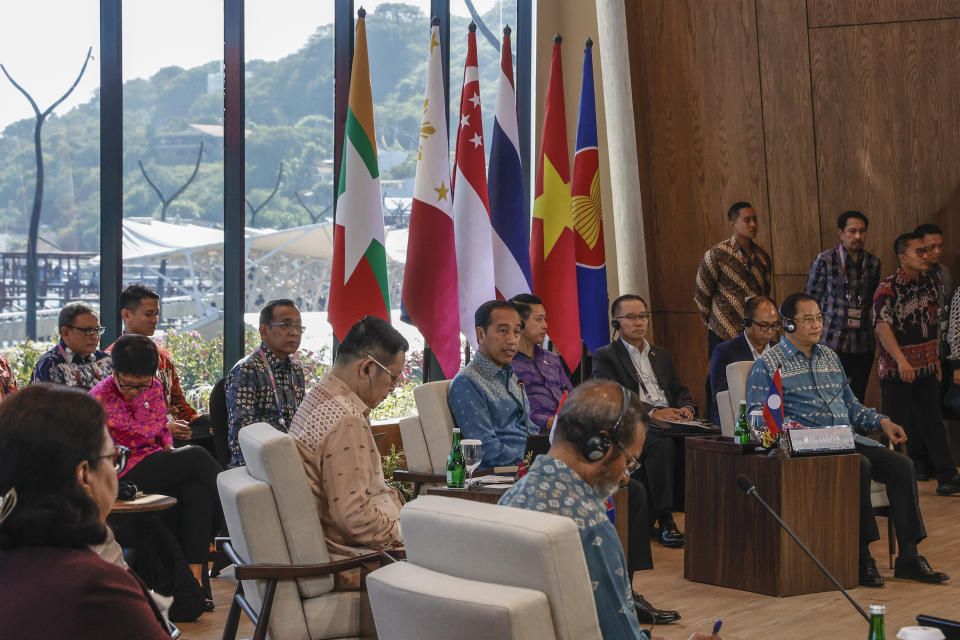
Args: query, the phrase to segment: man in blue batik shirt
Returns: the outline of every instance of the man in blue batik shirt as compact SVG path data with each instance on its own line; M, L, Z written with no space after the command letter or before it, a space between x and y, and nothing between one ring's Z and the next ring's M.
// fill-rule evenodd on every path
M475 314L475 323L479 349L469 364L458 373L451 383L448 395L448 405L464 439L479 439L482 443L482 460L479 469L518 464L523 459L528 434L538 434L540 429L531 421L529 400L511 365L518 348L523 324L519 312L510 302L493 300L480 305Z
M875 410L860 403L850 388L847 377L836 353L819 342L823 331L824 321L818 302L807 294L798 293L787 296L780 308L785 333L779 343L766 349L753 366L748 380L747 401L749 410L761 409L766 401L772 379L779 368L782 382L784 416L804 426L824 426L848 424L858 433L881 432L895 445L907 441L903 428ZM923 556L918 555L917 544L927 536L920 511L914 467L910 458L857 434L855 447L860 457L860 554L859 583L866 587L882 587L884 582L869 551L868 544L880 537L872 511L870 496L871 478L885 485L895 526L899 549L894 576L930 583L939 583L950 579L946 574L934 571Z
M549 452L537 458L526 476L503 495L498 504L570 517L577 525L592 586L601 633L604 638L633 640L650 638L648 632L640 627L635 608L635 598L643 598L634 593L621 544L606 512L605 500L627 482L639 463L649 417L636 395L612 381L591 380L576 388L562 407L554 427L555 439ZM695 633L690 640L710 638Z

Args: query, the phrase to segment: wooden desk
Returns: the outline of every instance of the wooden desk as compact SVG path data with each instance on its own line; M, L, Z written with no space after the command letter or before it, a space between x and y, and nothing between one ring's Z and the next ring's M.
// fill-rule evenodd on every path
M425 495L435 495L458 498L493 504L497 503L501 496L513 485L493 485L472 489L453 489L443 486L439 487L435 486L423 487L421 493ZM622 488L614 494L613 501L615 513L615 519L614 526L625 553L628 547L628 492L626 488Z
M177 503L177 499L173 497L159 494L145 494L132 500L125 501L116 500L111 511L111 515L126 514L159 511L173 507Z
M788 596L833 590L833 585L757 501L743 493L736 484L737 474L744 474L754 482L760 495L796 533L845 588L853 588L858 584L858 543L859 455L845 455L798 458L781 458L743 452L743 448L722 437L690 438L686 443L686 501L684 577L689 580L776 596Z

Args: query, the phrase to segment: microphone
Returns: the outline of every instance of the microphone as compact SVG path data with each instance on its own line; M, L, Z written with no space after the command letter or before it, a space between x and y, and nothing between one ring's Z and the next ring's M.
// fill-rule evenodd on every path
M870 619L866 612L855 602L844 588L824 566L820 561L804 544L789 527L759 495L754 485L746 475L740 473L736 480L738 487L746 494L756 499L773 517L776 521L793 539L797 544L840 591L864 619L869 623Z

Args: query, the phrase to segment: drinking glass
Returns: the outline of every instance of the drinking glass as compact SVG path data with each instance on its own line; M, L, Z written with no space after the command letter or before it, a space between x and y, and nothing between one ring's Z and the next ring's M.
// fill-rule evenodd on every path
M761 442L762 435L767 427L765 419L761 410L752 410L749 415L749 419L752 436L758 443Z
M474 470L478 467L482 460L482 441L475 439L466 439L461 441L461 449L465 466L468 472L467 486L469 487Z

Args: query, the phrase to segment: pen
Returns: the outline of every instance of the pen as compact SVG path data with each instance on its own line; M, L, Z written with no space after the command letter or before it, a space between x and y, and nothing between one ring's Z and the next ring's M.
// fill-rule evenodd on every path
M720 630L722 626L723 622L722 620L717 620L713 627L712 634L710 635L716 636Z

